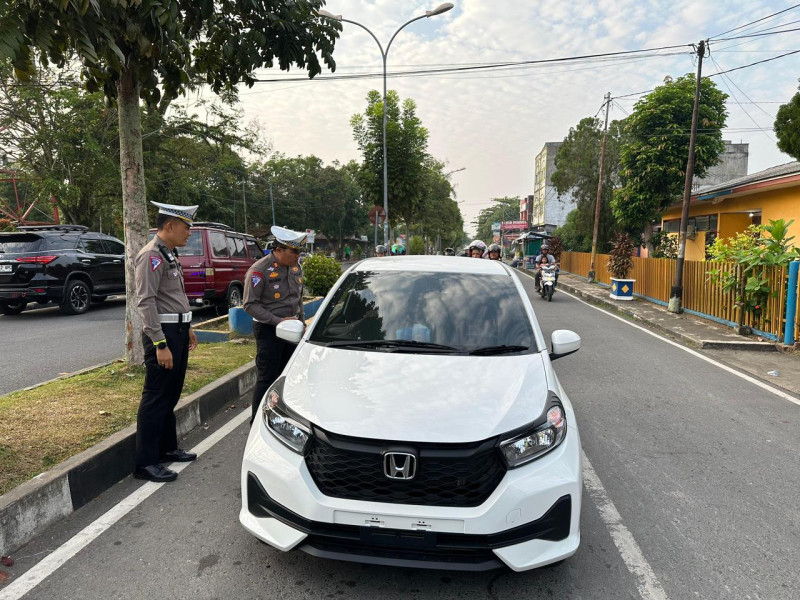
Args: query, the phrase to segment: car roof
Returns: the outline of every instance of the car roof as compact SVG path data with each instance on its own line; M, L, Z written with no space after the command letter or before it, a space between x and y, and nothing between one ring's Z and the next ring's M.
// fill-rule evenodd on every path
M381 257L365 259L352 267L352 271L390 272L394 271L468 273L494 275L510 275L511 271L500 261L495 261L483 259L471 259L458 257L413 255L409 256Z

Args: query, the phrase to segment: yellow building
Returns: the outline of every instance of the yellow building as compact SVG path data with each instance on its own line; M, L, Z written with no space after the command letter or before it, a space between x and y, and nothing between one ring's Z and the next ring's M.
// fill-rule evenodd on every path
M789 229L789 235L795 237L793 245L800 245L800 162L790 162L720 184L701 188L691 197L687 233L686 260L704 260L706 241L719 237L728 238L744 230L751 224L767 224L772 220L783 219L796 221ZM662 231L677 234L680 228L681 204L675 204L662 215Z

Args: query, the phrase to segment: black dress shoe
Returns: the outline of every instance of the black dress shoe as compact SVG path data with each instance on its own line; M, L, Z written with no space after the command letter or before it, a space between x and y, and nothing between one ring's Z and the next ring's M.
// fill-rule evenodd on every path
M189 462L194 461L197 457L196 453L187 452L180 449L176 449L162 454L160 458L162 462Z
M176 480L178 475L177 473L159 464L155 464L136 468L133 474L135 478L147 480L155 482L170 482Z

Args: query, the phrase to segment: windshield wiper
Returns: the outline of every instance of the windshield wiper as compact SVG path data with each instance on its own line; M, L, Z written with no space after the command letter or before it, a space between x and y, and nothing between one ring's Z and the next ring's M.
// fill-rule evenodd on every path
M492 355L524 351L529 350L529 347L516 345L497 345L493 346L482 347L472 350L467 354L471 355Z
M406 348L425 349L442 351L447 352L456 352L460 349L450 346L427 342L408 340L338 340L325 343L329 347L364 347L401 349Z

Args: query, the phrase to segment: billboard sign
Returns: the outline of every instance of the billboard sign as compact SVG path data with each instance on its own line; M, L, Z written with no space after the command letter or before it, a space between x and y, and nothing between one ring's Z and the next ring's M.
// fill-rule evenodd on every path
M502 229L505 231L512 231L527 230L527 222L523 220L521 221L504 221L502 224Z

